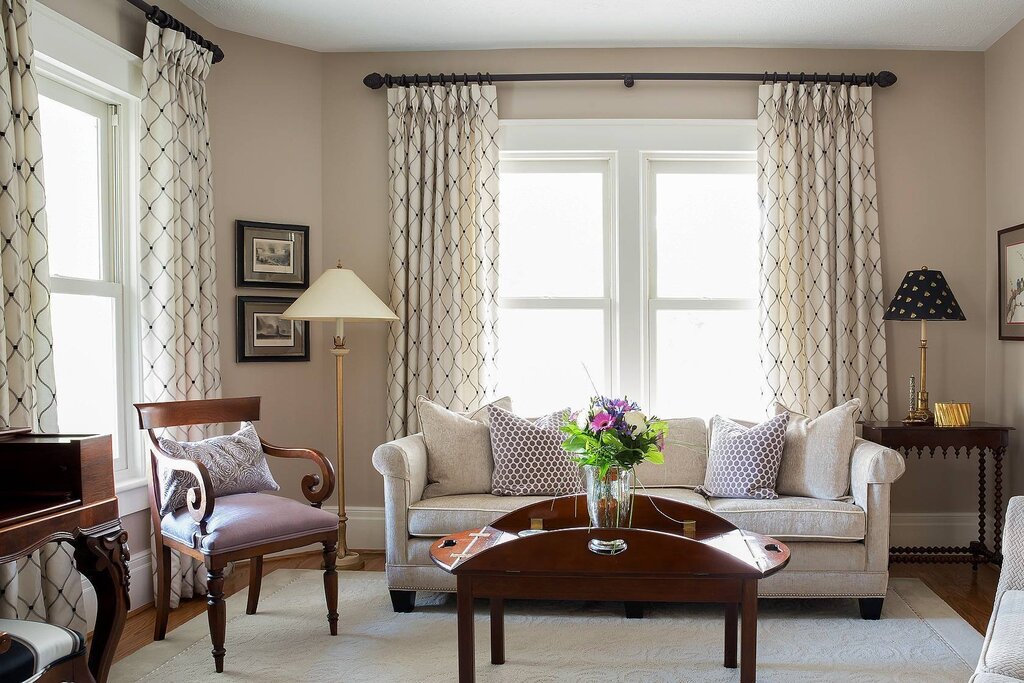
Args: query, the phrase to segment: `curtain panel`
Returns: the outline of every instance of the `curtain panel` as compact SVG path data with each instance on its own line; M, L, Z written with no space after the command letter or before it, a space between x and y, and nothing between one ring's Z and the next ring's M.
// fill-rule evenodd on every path
M498 125L496 88L491 85L472 84L460 86L409 87L388 89L389 179L391 306L400 319L391 326L388 341L388 439L396 438L418 430L414 401L421 393L457 410L467 410L492 397L496 381L498 250Z
M864 419L883 420L888 416L879 224L873 137L871 88L845 85L779 83L760 86L758 108L758 180L762 217L760 240L759 307L761 362L771 400L814 416L854 397L861 398Z
M221 383L217 321L214 209L210 141L205 82L212 63L212 53L186 38L183 33L149 24L147 28L143 59L144 94L141 105L142 124L141 155L141 300L144 395L145 401L170 401L220 397ZM180 598L205 594L206 574L201 563L172 552L171 608L176 607ZM172 438L194 440L208 436L206 427L196 426L171 430ZM154 558L159 558L159 549L154 549Z
M38 94L32 66L34 57L30 28L30 0L0 0L0 199L0 277L4 291L0 364L0 422L4 426L30 426L43 433L57 433L57 412L51 326L47 234ZM85 618L81 577L74 568L72 551L67 545L49 544L31 555L0 567L0 617L46 621L85 632Z

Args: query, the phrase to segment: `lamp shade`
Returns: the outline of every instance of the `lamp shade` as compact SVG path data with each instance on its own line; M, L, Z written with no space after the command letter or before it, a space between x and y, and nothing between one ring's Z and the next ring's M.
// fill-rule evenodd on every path
M327 270L291 305L287 308L281 317L287 319L318 321L334 321L338 320L357 321L382 320L398 320L397 316L365 285L353 271L340 267Z
M907 272L901 284L883 316L884 320L967 320L941 271L924 268Z

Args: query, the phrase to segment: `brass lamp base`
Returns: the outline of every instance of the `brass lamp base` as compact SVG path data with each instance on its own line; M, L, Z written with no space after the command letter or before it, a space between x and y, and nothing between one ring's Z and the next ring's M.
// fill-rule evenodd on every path
M359 554L351 551L349 551L343 556L338 556L336 563L336 567L338 570L357 571L364 569L364 562Z

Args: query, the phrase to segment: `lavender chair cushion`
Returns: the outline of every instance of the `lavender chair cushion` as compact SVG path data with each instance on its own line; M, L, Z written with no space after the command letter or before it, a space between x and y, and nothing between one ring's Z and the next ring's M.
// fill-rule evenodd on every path
M205 552L227 552L258 544L287 540L310 534L337 530L339 523L338 515L284 497L257 493L246 493L218 497L215 502L214 512L207 524L207 532L197 547L195 539L199 534L199 526L185 508L166 515L161 519L161 531L166 536Z

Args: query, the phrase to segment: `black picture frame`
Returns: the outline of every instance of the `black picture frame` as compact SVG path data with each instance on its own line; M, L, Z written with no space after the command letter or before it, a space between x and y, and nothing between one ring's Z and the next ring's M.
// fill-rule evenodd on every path
M310 321L292 320L290 340L285 332L278 334L272 326L263 343L258 339L260 333L257 329L259 316L264 316L271 321L295 301L297 297L259 296L236 296L236 362L301 362L310 360ZM279 328L282 322L278 319L277 324Z
M236 286L248 288L305 289L309 287L309 226L261 222L246 220L236 220ZM263 248L267 249L265 258L260 252Z
M997 231L997 261L998 265L997 302L998 339L1005 341L1024 341L1024 223ZM1015 311L1020 308L1018 313L1011 313L1011 308Z

